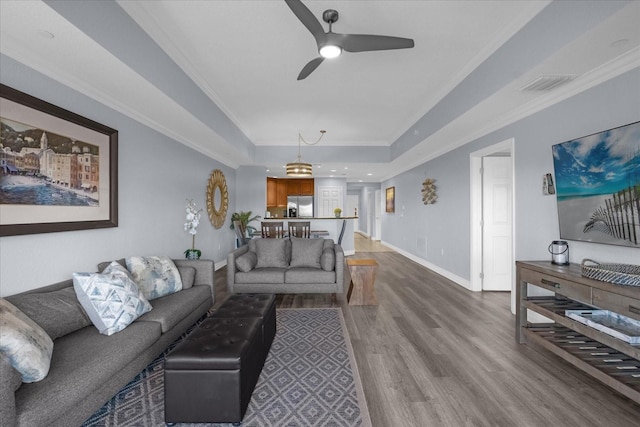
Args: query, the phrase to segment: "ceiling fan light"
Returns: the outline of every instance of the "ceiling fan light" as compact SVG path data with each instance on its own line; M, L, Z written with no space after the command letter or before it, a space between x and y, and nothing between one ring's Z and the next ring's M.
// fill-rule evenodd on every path
M329 45L322 46L319 51L320 55L325 58L329 59L337 57L341 55L342 51L342 49L338 46L329 44Z

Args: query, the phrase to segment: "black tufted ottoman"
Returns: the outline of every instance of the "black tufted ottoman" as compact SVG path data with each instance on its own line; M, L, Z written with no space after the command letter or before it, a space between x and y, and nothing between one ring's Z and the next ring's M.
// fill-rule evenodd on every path
M218 318L262 318L262 337L264 353L264 357L266 358L276 333L276 303L274 294L231 294L225 301L215 312L211 317Z
M185 422L241 422L262 369L265 358L262 339L262 321L259 317L234 319L212 317L207 319L165 358L164 386L165 390L165 419L166 423Z

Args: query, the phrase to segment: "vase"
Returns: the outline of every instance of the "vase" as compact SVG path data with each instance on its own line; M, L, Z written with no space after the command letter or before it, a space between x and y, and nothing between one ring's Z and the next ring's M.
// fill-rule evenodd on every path
M185 253L186 259L195 260L199 259L201 255L201 251L197 249L189 249L185 251Z

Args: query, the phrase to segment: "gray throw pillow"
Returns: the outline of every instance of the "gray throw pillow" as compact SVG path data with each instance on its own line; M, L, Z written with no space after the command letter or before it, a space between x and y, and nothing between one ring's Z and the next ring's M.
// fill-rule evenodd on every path
M261 238L256 240L257 268L287 268L288 264L286 258L286 253L285 249L286 239L270 238Z
M236 266L240 271L244 272L248 272L255 268L257 264L257 254L248 250L246 253L236 258Z
M39 381L45 378L49 371L54 344L52 340L40 326L4 298L0 298L0 356L3 360L7 360L22 376L22 382L31 383ZM4 384L6 379L2 378Z
M320 259L323 249L323 245L324 243L322 239L291 238L292 248L292 256L290 266L293 267L304 267L321 268Z
M107 262L102 262L98 264L98 268L97 271L101 273L102 272L110 265L112 261L105 261ZM124 258L122 258L114 261L118 262L121 265L126 268L126 262Z
M323 239L323 250L329 248L334 248L334 241L331 239Z
M11 303L35 322L54 340L75 331L91 325L91 321L78 300L74 288L72 286L55 291L42 293L33 293L11 296Z
M186 266L181 267L177 267L179 273L182 281L182 290L191 288L194 284L195 280L196 270L194 267Z
M325 248L321 254L320 263L322 269L326 271L333 271L335 268L335 253L333 248Z

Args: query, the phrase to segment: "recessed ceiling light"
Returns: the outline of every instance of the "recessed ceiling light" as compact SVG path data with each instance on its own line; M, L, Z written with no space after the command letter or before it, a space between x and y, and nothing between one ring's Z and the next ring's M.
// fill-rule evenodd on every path
M361 179L357 182L363 182L363 180Z
M366 174L369 176L370 176L374 175L371 173Z
M336 172L336 169L332 169L329 171L333 172Z
M348 170L348 167L344 167L345 170Z
M270 172L270 169L266 169L266 172Z

